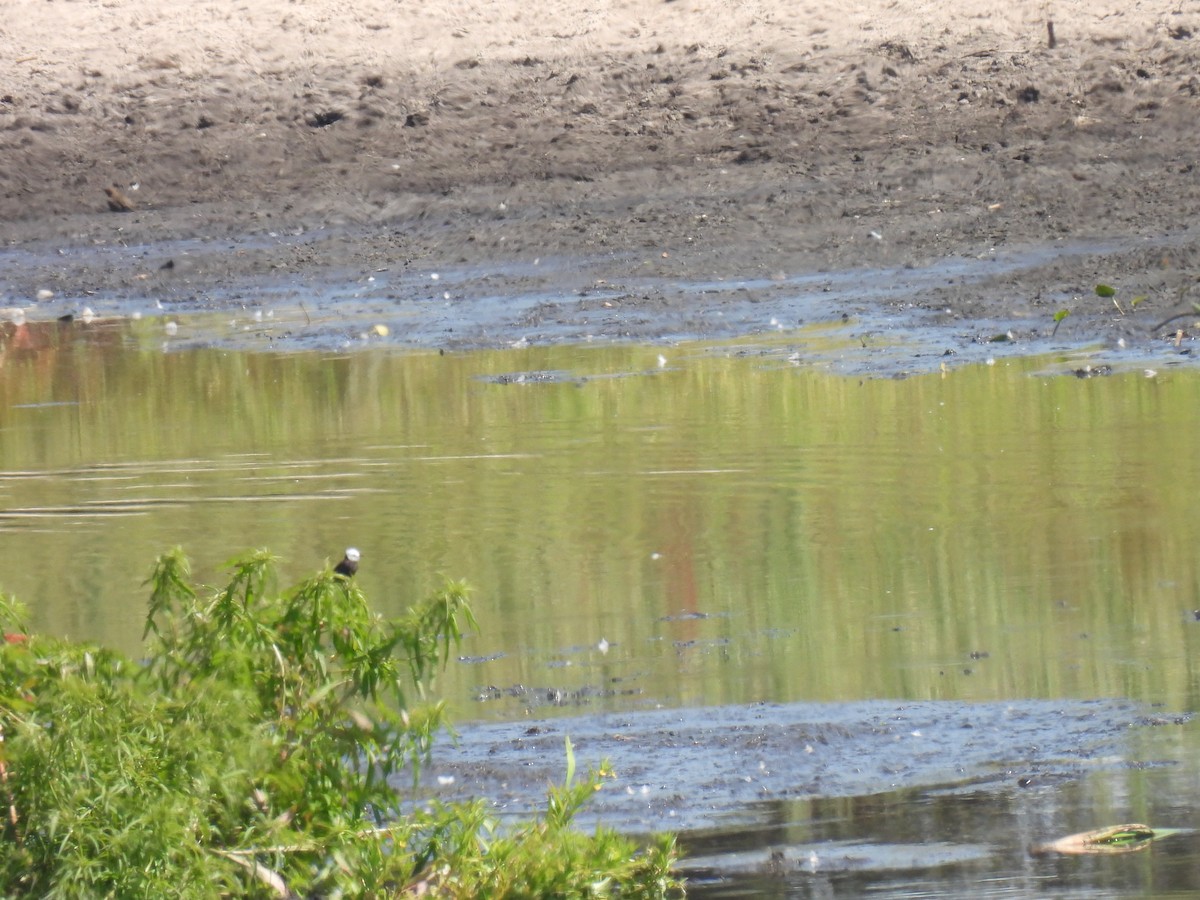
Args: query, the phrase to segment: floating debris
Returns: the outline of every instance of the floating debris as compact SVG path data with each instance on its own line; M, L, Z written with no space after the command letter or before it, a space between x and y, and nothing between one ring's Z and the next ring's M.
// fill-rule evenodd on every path
M700 620L711 618L713 614L697 611L683 611L677 614L659 617L656 621L663 622Z
M566 372L556 371L528 371L524 372L516 372L476 376L477 380L493 384L505 385L520 384L551 383L569 383L576 380Z
M519 683L506 687L491 685L476 688L475 700L482 703L500 700L506 698L517 699L530 708L542 706L572 707L589 705L595 701L615 697L640 696L643 692L641 687L619 688L607 686L587 685L577 688L555 687L530 687Z
M1154 829L1144 824L1123 824L1065 836L1053 841L1031 845L1029 851L1031 855L1123 854L1144 850L1154 841L1183 831L1183 829Z

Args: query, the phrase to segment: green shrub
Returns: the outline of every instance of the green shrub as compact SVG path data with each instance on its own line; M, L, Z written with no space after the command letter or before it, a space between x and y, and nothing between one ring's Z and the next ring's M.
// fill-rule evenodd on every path
M675 845L666 837L640 854L630 841L603 828L588 836L571 829L571 817L601 783L604 767L575 784L569 744L567 784L551 791L543 819L503 830L478 802L404 815L397 777L418 773L445 721L443 705L428 697L433 678L473 621L464 584L451 582L399 620L385 620L370 610L356 582L326 570L289 591L276 591L272 557L261 551L234 561L229 586L202 600L190 583L187 561L178 549L160 557L152 575L144 664L96 647L25 634L21 606L0 596L0 621L9 637L0 649L0 800L4 818L0 886L5 896L70 897L382 897L422 893L439 897L660 896L679 889L670 872Z

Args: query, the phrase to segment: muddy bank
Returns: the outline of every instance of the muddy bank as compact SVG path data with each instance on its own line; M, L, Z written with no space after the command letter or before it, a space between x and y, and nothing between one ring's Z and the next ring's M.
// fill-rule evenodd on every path
M1151 328L1195 300L1197 180L1194 124L1200 109L1200 21L1162 3L1130 10L1061 5L1052 48L1043 15L937 7L858 9L847 18L817 5L798 18L766 5L734 11L682 3L613 10L582 29L570 8L547 2L542 22L484 5L449 23L366 3L352 20L268 2L252 15L200 17L186 37L158 11L115 20L107 7L51 2L42 15L12 26L26 52L4 61L7 91L0 99L2 303L33 319L72 314L189 316L212 311L269 317L265 326L237 330L281 348L350 344L363 335L406 346L452 349L527 341L670 340L728 336L852 319L846 344L891 343L910 329L934 328L928 351L962 351L1010 331L1024 353L1097 343L1154 356L1167 339L1175 356L1190 349L1190 319ZM191 343L230 341L229 329L196 317ZM112 212L103 189L116 183L134 208ZM326 42L340 64L313 61ZM1098 282L1116 287L1115 299L1095 295ZM399 49L426 47L420 62ZM1051 341L1056 313L1070 311ZM905 368L890 357L879 370Z

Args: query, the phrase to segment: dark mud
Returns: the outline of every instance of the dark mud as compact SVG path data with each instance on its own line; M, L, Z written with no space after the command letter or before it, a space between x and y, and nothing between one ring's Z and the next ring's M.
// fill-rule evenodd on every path
M1154 715L1128 702L1104 700L989 703L873 701L841 704L757 704L751 706L630 712L519 723L465 725L456 744L439 746L417 792L420 799L481 800L501 819L527 818L545 809L547 787L564 779L568 737L580 769L607 761L613 773L576 820L584 830L603 824L637 836L661 829L677 833L683 858L679 867L692 897L986 897L1043 896L1047 882L1084 891L1083 896L1139 893L1137 866L1067 870L1052 858L1035 859L1030 850L1074 821L1095 828L1104 795L1124 793L1129 776L1164 773L1154 790L1172 796L1192 777L1172 754L1189 717ZM1155 851L1162 880L1184 891L1195 888L1196 832L1185 830ZM1145 739L1162 735L1164 753Z
M771 822L780 801L860 797L911 789L967 790L1000 793L1052 785L1102 768L1126 766L1130 728L1158 724L1173 728L1175 721L1150 719L1134 705L1116 701L1026 701L984 704L869 702L842 704L779 704L626 713L522 723L465 725L455 746L440 746L423 778L423 794L442 799L484 798L500 816L529 816L544 807L546 787L562 781L566 766L565 739L570 737L580 767L608 760L618 776L599 791L580 819L585 829L598 821L627 832L755 829Z

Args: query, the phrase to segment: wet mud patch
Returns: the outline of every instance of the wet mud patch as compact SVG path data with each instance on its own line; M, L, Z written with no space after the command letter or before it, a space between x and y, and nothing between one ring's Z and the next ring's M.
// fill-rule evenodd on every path
M1099 365L1121 370L1187 363L1195 339L1174 325L1152 332L1174 301L1160 292L1134 309L1093 295L1094 279L1183 249L1191 237L1179 234L1152 239L1062 242L958 254L877 266L867 253L839 268L812 259L768 274L750 262L711 274L712 262L703 255L649 262L632 253L448 263L397 256L386 233L349 226L294 233L249 234L227 240L191 239L123 246L72 247L67 254L33 244L10 250L5 279L28 297L42 284L46 299L2 310L10 321L158 322L164 349L317 350L327 352L374 346L447 352L593 342L646 342L665 346L699 340L796 337L784 359L790 364L817 364L851 375L900 376L1012 356L1060 352L1083 355L1071 371ZM513 373L512 382L546 380L544 373Z
M777 704L636 712L520 723L463 725L457 744L445 743L436 748L432 765L423 772L420 796L445 800L482 798L501 816L528 816L543 806L546 787L561 780L565 769L564 740L569 737L580 765L609 760L618 777L598 792L579 824L586 829L598 821L630 833L759 827L770 821L779 802L870 796L901 790L940 788L1005 791L1077 777L1100 768L1124 766L1129 729L1165 720L1146 719L1136 704L1108 700L987 703L870 701L844 704Z

